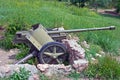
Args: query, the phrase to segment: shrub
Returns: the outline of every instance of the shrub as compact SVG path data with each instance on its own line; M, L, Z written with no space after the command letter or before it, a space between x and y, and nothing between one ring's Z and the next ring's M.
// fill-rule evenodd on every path
M13 43L14 36L17 31L26 30L28 26L28 24L23 21L25 19L22 17L20 17L16 19L11 22L6 29L5 34L5 38L4 39L0 41L0 47L8 50L12 48L15 48L17 46L14 44Z
M13 20L9 25L7 28L6 35L11 35L9 34L14 35L16 35L14 34L18 31L25 30L27 29L29 25L26 23L25 24L24 17L22 16L20 17L16 18L18 19L13 19Z
M12 48L15 48L15 45L12 43L13 35L7 35L7 37L6 35L4 39L0 41L0 48L2 48L8 50Z

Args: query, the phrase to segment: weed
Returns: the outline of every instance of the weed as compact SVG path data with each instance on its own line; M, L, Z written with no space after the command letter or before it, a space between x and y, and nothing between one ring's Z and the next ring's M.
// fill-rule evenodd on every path
M43 74L41 73L39 73L40 80L49 80L49 78Z
M86 57L89 61L92 57L96 57L96 53L97 55L101 50L102 52L102 48L100 46L92 44L90 44L90 48L85 50L87 51L84 53L86 53Z
M12 40L14 36L12 35L7 35L7 37L6 35L4 39L0 41L0 48L2 48L8 50L12 48L15 48L15 46L12 42Z
M22 17L19 17L11 22L7 28L6 36L7 35L15 35L15 34L17 31L26 30L28 26L27 23L24 22L24 17L20 16Z
M15 71L9 78L9 80L28 80L29 76L30 76L30 72L28 71L24 68L20 68L20 71L18 72Z
M73 78L74 80L78 80L80 77L80 73L78 73L74 71L75 72L70 72L72 73L68 75L69 78Z
M23 44L21 45L16 46L19 48L21 52L16 55L16 59L18 59L18 60L26 56L29 51L29 47L28 49L27 46Z

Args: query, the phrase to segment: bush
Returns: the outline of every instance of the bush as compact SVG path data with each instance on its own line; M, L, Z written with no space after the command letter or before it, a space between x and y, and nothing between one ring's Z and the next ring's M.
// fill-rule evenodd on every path
M6 29L5 34L5 38L4 39L0 41L0 48L3 48L8 50L16 47L15 43L14 45L13 42L14 36L17 31L26 30L28 28L28 24L23 21L25 19L22 17L20 17L16 19L11 22Z
M117 0L117 4L116 8L117 8L116 12L119 13L120 11L120 0Z
M13 19L13 20L9 25L7 28L6 35L11 35L9 34L14 35L16 35L14 34L18 31L25 30L27 29L29 25L26 23L25 22L24 17L20 16L22 17L18 17L17 19Z
M12 48L15 48L15 46L12 42L12 40L14 36L12 35L6 35L4 39L0 41L0 48L2 48L8 50Z

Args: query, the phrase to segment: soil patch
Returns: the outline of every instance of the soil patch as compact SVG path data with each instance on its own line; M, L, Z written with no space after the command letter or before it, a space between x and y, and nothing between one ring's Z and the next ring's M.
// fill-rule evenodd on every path
M12 49L8 51L6 51L2 49L0 49L0 66L3 65L8 64L12 64L16 62L17 60L15 59L15 55L20 51L17 49Z
M119 14L114 10L116 9L98 9L97 12L101 14L107 14L113 16L120 16L120 14Z

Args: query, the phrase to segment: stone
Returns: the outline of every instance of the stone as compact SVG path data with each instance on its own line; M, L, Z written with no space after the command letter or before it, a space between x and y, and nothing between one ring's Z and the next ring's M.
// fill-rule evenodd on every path
M73 65L72 65L74 69L78 72L80 72L84 70L84 68L85 70L88 65L88 61L85 59L78 59L80 60L75 60Z
M36 66L27 64L20 64L16 65L10 64L12 65L6 65L0 66L0 77L3 77L12 75L14 72L15 71L19 72L20 67L21 68L25 68L28 72L29 70L31 75L34 74L38 73L38 68L37 70Z
M97 64L98 62L98 60L92 57L90 62L92 63L90 64Z
M28 80L40 80L39 77L39 75L38 74L34 74L30 76Z
M90 48L90 45L86 43L88 42L84 41L80 43L82 44L82 46L86 48Z
M72 68L70 65L66 66L64 64L38 64L37 67L40 71L41 72L47 76L54 76L52 75L60 76L69 74L71 72ZM45 66L47 65L47 67ZM42 68L43 68L43 69L42 70ZM43 70L44 70L44 71L43 72Z
M96 56L97 57L101 57L103 56L97 53Z
M38 64L37 67L41 72L45 72L46 70L47 68L48 70L49 65L47 64Z
M74 39L66 39L62 40L63 44L65 44L67 47L67 51L69 55L69 61L72 66L77 72L81 72L83 70L88 66L88 62L85 58L85 50L81 47L82 46L78 44L76 39L72 38ZM84 46L88 48L89 48L89 46L85 40L84 42Z
M73 64L74 62L74 60L83 59L85 58L85 50L78 44L76 40L72 39L68 40L69 39L64 39L63 41L62 39L63 45L64 43L67 47L67 51L69 54L69 60L70 64Z

